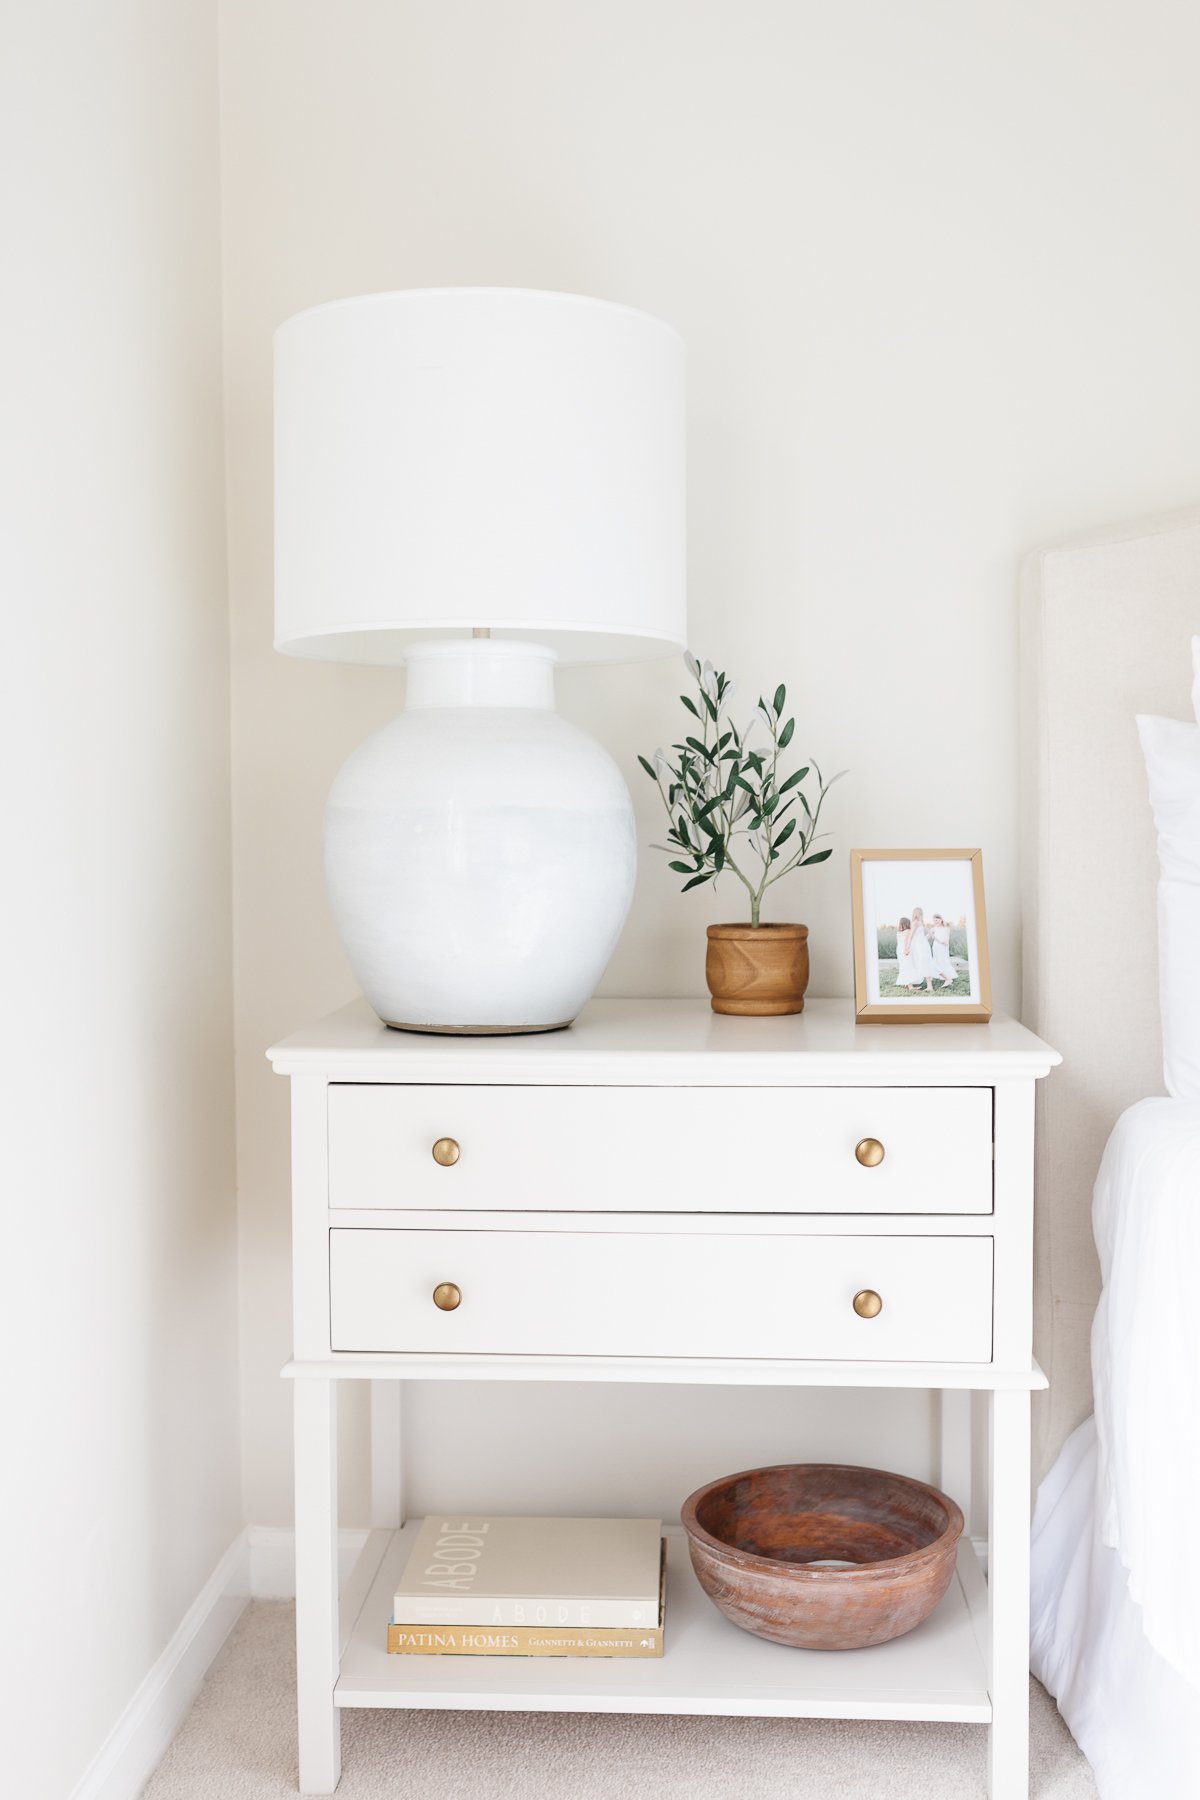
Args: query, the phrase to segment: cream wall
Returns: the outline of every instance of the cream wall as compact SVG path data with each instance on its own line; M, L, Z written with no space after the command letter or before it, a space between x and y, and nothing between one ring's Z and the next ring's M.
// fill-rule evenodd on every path
M233 1126L227 630L220 355L216 27L213 0L31 0L5 7L0 133L3 139L2 462L3 758L6 779L3 1012L5 1123L0 1145L5 1231L0 1276L5 1401L0 1506L4 1743L0 1790L18 1800L66 1800L242 1525L238 1429L235 1182Z
M577 290L648 308L680 328L689 348L692 643L755 688L786 679L799 712L798 745L852 774L835 796L836 858L779 896L774 916L804 916L812 929L815 991L847 992L851 977L845 852L854 844L978 843L984 846L998 1005L1018 1002L1015 565L1035 540L1190 500L1200 484L1200 370L1193 341L1200 304L1200 239L1190 226L1200 137L1190 75L1200 51L1200 15L1170 0L1020 0L1002 7L797 0L339 0L227 0L222 14L228 436L232 598L236 960L245 1472L249 1517L278 1522L290 1516L288 1409L275 1375L289 1344L286 1092L262 1061L267 1042L354 991L321 892L318 832L326 787L349 749L401 704L402 676L286 661L271 646L270 333L292 311L338 295L413 285L497 283ZM813 1414L785 1395L674 1400L600 1390L553 1399L556 1449L587 1472L596 1503L619 1503L621 1479L595 1446L617 1408L649 1503L677 1501L688 1479L779 1444L833 1451L869 1423L883 1461L922 1463L929 1420L916 1399ZM701 992L703 924L737 906L734 893L682 897L647 852L630 924L604 983L608 993ZM462 1503L461 1443L478 1434L489 1490L527 1505L514 1457L539 1441L528 1394L497 1417L469 1391L414 1397L414 1431L426 1472L415 1499ZM630 772L646 842L658 825L633 758L672 732L677 670L651 666L563 676L562 709L599 735ZM363 1510L363 1433L352 1406L347 1456L351 1516Z

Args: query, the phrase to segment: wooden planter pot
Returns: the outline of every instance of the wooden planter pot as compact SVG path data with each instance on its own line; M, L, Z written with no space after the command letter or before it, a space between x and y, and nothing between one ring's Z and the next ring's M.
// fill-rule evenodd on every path
M718 924L707 927L706 977L714 1012L748 1016L788 1014L802 1012L809 977L808 928L802 924L766 924L755 927L738 924Z

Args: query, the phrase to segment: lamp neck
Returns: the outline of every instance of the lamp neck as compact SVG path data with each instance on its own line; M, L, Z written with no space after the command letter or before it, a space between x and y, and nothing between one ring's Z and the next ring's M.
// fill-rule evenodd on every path
M555 703L553 676L555 652L541 645L486 638L439 640L413 645L407 652L406 711L470 707L501 707L553 710Z

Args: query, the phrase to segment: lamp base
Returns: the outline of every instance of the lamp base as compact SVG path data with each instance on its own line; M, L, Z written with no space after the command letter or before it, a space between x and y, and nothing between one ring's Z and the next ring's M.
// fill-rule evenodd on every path
M332 910L348 958L370 1004L392 1029L462 1036L514 1035L564 1029L594 991L621 933L632 896L637 861L633 809L625 784L607 752L553 710L553 651L509 640L461 640L422 645L409 651L407 710L357 749L334 781L325 816L325 873Z
M422 1025L386 1019L382 1021L389 1029L434 1035L479 1036L520 1035L553 1032L569 1028L574 1020L566 1019L554 1023L533 1025L466 1025L454 1026Z

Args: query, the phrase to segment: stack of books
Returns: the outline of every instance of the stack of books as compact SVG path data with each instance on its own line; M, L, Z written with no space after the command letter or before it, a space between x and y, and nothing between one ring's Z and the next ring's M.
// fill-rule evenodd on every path
M395 1594L387 1646L392 1653L432 1655L659 1657L663 1654L665 1595L665 1554L660 1521L508 1517L468 1518L437 1515L422 1521Z

